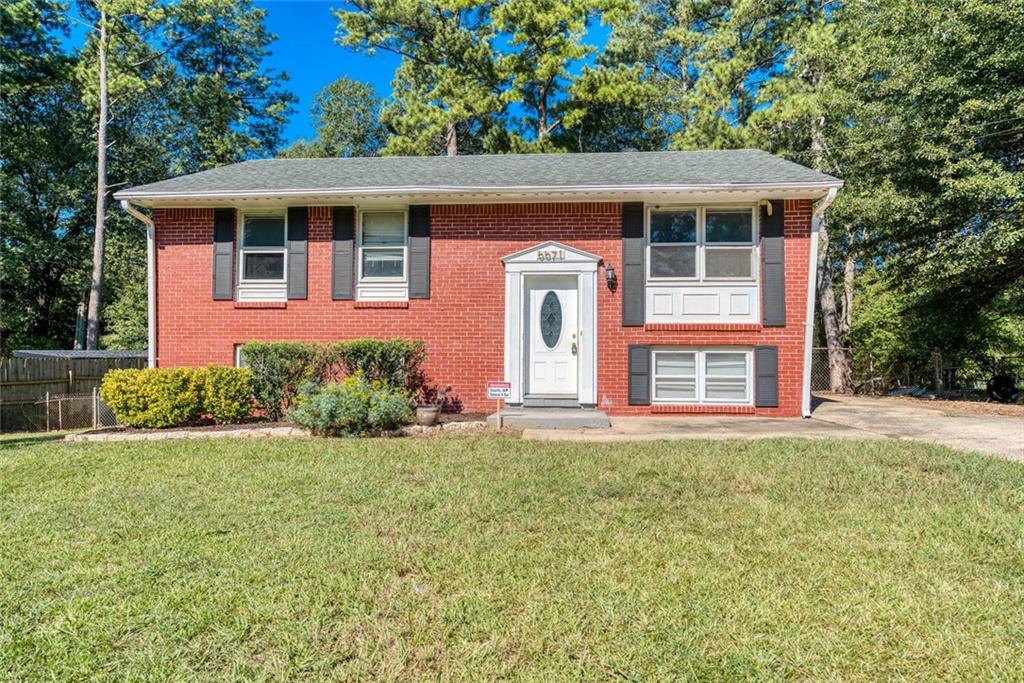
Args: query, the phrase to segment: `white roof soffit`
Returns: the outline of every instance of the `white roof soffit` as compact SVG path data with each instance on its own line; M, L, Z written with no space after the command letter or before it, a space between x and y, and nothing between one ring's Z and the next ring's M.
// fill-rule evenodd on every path
M418 188L414 187L344 188L325 190L251 191L236 192L153 193L124 190L115 194L115 198L127 200L136 205L148 207L373 204L423 203L438 204L541 202L598 202L643 201L651 203L688 202L740 202L764 199L817 199L826 195L830 188L842 187L841 183L828 183L769 185L633 186L595 186L480 188Z

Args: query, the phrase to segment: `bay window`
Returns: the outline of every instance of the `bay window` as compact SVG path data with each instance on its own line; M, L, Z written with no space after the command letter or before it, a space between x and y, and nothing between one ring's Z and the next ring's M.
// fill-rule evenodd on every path
M720 208L653 208L648 215L648 280L682 280L699 282L736 280L749 281L756 278L756 250L755 207Z
M724 403L747 404L752 400L752 355L749 349L674 349L662 348L653 350L653 398L655 403Z
M239 251L239 280L241 284L250 283L284 283L286 275L286 252L287 236L286 217L284 212L268 213L245 212L241 216Z

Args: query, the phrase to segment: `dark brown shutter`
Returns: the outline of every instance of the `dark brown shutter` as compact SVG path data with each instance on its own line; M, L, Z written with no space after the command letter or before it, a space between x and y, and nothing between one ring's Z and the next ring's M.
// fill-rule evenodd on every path
M337 300L350 300L354 298L354 207L339 206L333 208L332 255L332 299Z
M409 299L430 299L430 206L426 205L409 206Z
M762 206L760 226L761 240L761 266L762 320L763 325L773 327L786 326L784 242L784 202L780 200L771 200L772 214L768 216L766 207Z
M649 405L651 401L651 347L647 345L630 345L628 351L628 405Z
M308 207L288 207L287 246L287 299L305 299L307 295L308 245Z
M779 403L778 394L778 350L776 346L756 346L754 355L755 388L755 407L778 407Z
M232 300L234 295L233 274L234 241L235 223L235 212L233 208L214 209L214 240L212 286L213 300Z
M645 255L644 210L643 203L623 203L622 211L622 326L643 326L645 321Z

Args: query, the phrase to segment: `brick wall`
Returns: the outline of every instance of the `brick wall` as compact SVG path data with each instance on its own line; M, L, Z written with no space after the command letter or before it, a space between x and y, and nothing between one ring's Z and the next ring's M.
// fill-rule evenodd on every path
M616 203L539 204L439 206L432 207L431 298L394 306L374 306L331 299L331 216L329 207L310 208L308 299L265 305L212 300L213 209L159 209L155 211L158 281L158 356L161 367L233 363L233 346L253 339L327 341L364 337L409 336L425 340L429 355L427 369L434 382L453 385L466 410L489 410L494 405L484 399L484 382L503 378L504 275L500 257L551 239L599 255L621 274L620 205ZM627 347L631 343L697 345L779 345L779 409L757 409L756 413L769 415L799 416L810 210L810 201L785 201L787 324L785 328L665 326L642 328L622 328L620 292L610 292L600 277L598 285L598 404L611 413L651 414L651 408L626 405Z

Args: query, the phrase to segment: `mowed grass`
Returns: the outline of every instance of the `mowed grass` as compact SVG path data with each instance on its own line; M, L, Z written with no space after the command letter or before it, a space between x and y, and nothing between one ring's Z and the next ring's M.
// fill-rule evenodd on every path
M101 444L46 443L0 448L0 675L13 680L408 679L694 679L743 680L1017 679L1024 670L1024 466L940 448L910 443L782 440L586 445L535 443L507 437L374 440L210 440Z

